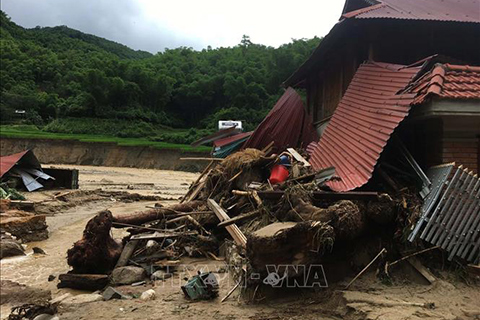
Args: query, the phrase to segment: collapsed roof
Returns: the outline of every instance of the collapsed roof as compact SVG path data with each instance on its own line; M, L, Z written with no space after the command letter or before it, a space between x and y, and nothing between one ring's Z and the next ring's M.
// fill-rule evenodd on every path
M251 148L262 149L274 142L274 148L281 148L282 150L289 147L301 147L306 148L309 143L318 140L318 135L307 112L305 110L304 105L300 96L293 88L288 88L269 113L256 129L243 146L243 148Z
M319 169L333 166L341 180L328 182L329 187L335 191L348 191L364 185L371 177L378 159L394 130L407 115L415 95L411 93L397 94L398 90L404 89L421 68L419 67L407 67L399 65L373 62L367 62L360 66L328 125L318 144L314 149L310 161L314 167Z

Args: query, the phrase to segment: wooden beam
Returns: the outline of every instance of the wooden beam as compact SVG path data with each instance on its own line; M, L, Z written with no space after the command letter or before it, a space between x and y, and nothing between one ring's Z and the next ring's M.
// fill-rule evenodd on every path
M314 199L319 200L372 200L377 199L379 193L375 192L362 192L358 191L346 192L341 192L319 191L314 191L312 192ZM280 191L258 191L257 192L261 199L276 200L280 199L283 195L285 191Z
M139 234L131 236L130 240L147 240L154 239L171 238L184 236L191 235L198 235L198 232L194 231L184 232L179 232L172 231L168 232L156 232L152 234Z
M216 164L217 163L213 161L212 160L202 172L195 182L192 185L187 192L182 198L180 202L181 203L183 203L193 190L195 187L196 186L197 186L204 176L208 176L210 174L211 170L210 170L214 164Z
M219 223L217 226L219 227L223 227L228 226L237 222L245 220L252 217L258 216L260 213L259 209L254 211L250 212L239 215L232 218Z
M305 167L309 167L311 166L309 162L294 149L292 148L287 148L287 151L298 161L303 163Z
M236 224L233 224L225 227L234 240L236 244L244 248L246 248L246 241L247 241L245 236L240 230ZM230 218L226 212L220 206L216 201L212 199L208 199L207 204L210 208L210 209L214 211L221 223L222 222L228 220L230 220Z
M225 159L221 158L217 158L201 157L181 157L183 158L179 158L179 160L184 161L221 161Z

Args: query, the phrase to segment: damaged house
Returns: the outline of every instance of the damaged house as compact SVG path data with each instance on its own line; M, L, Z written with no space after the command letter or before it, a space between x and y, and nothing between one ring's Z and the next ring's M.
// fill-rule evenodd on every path
M480 69L474 66L480 65L480 2L476 0L467 1L405 0L347 0L339 21L303 65L285 81L284 85L305 89L307 93L307 110L312 116L320 132L325 132L313 157L315 166L335 164L339 170L338 157L346 156L341 163L343 180L334 190L349 190L364 185L370 178L379 156L393 131L400 123L404 141L420 166L427 168L433 165L454 161L463 164L478 174L479 162L480 106Z
M394 174L398 177L415 175L420 185L419 192L424 202L420 219L409 238L411 242L419 237L448 251L450 260L455 255L473 261L478 244L480 213L478 171L480 167L480 66L480 1L392 0L347 0L339 21L300 68L285 81L284 86L306 89L307 111L312 117L320 137L319 143L312 142L307 149L311 156L310 162L315 169L334 167L340 179L327 182L333 191L345 192L360 188L364 190L375 189L374 183L382 181L396 192L400 184L390 177Z

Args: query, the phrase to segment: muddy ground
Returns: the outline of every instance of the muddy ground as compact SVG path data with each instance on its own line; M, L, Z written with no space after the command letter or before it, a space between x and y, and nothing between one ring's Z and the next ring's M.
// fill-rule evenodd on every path
M395 272L393 283L385 284L376 279L374 269L362 277L347 291L342 290L353 275L337 282L329 281L329 288L315 289L272 289L268 291L249 292L240 297L241 288L223 303L219 301L235 284L229 274L224 262L207 259L193 259L185 258L182 262L183 267L171 278L164 281L137 287L127 286L117 287L122 292L137 295L152 287L158 296L152 301L143 301L139 299L103 301L62 306L59 311L59 319L213 319L351 319L449 319L454 320L480 319L480 287L473 282L466 281L449 272L437 272L437 280L432 285L426 284L405 272ZM81 236L86 223L98 210L109 209L116 215L144 209L158 202L165 204L173 203L186 192L190 183L196 179L197 174L181 172L140 169L83 166L74 166L80 170L80 186L82 194L71 198L70 205L54 199L55 191L44 191L28 194L29 200L44 201L41 208L46 214L50 232L49 240L27 244L28 256L1 259L1 280L10 280L36 288L49 290L54 298L67 292L77 295L85 292L56 288L58 275L67 271L66 252ZM193 275L198 270L214 271L220 283L220 298L211 301L193 302L186 301L180 289L185 277ZM122 191L160 197L160 201L134 201L112 197L97 196L100 188L104 191ZM2 296L1 314L2 319L6 318L15 302L15 289L7 299L3 295L7 289L5 285ZM47 255L32 254L32 247L41 247ZM336 278L333 270L326 270L327 281ZM120 238L125 234L116 228L113 232L114 237ZM47 281L50 275L56 276L53 281ZM429 304L434 302L435 308L428 308Z

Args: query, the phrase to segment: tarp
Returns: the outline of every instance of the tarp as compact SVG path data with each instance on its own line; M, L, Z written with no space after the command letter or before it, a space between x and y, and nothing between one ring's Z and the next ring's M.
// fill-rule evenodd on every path
M311 141L318 141L319 137L312 123L311 117L306 113L301 97L293 88L289 87L277 102L273 108L252 134L243 146L243 148L252 148L263 149L273 141L274 143L274 151L282 151L287 148L306 148Z

